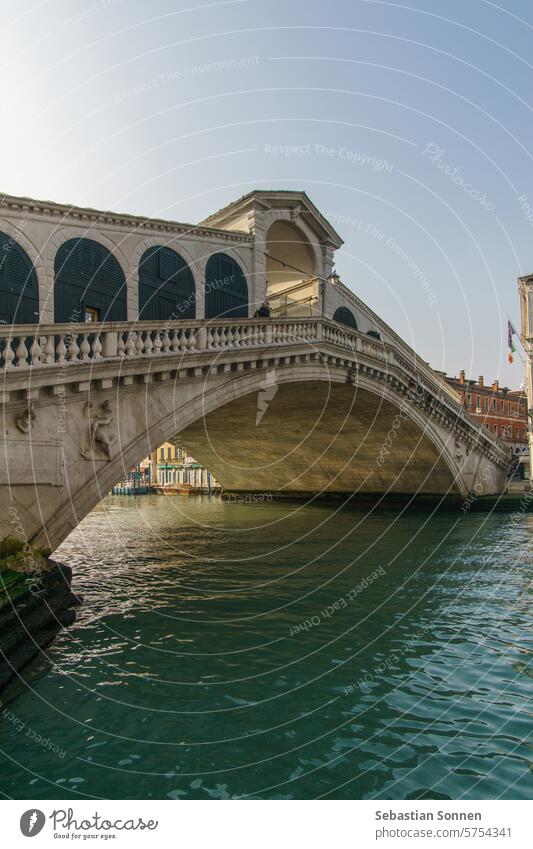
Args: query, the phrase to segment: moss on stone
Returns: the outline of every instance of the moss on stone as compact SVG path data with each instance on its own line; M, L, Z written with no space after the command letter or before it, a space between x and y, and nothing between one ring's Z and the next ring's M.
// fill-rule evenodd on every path
M9 536L0 541L0 569L7 569L11 571L25 574L46 571L52 567L48 559L51 553L50 549L32 547L29 543Z
M24 544L22 541L14 537L9 536L0 541L0 560L13 555L14 555L23 550Z

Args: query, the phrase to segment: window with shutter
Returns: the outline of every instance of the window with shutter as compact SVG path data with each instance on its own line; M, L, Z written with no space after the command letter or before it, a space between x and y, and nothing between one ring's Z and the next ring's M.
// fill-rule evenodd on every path
M246 279L240 267L232 258L225 254L220 253L210 256L206 268L205 293L205 318L226 317L248 317L248 288Z
M333 320L337 322L345 325L354 329L357 329L357 325L355 317L352 312L348 308L344 307L338 307L333 316Z
M57 252L55 261L54 304L55 322L69 322L81 320L88 306L96 312L102 321L118 321L125 320L127 316L127 308L126 304L127 288L124 274L117 260L105 247L91 239L71 239L61 245Z
M149 320L169 320L190 319L195 317L195 287L193 274L183 258L170 248L161 246L148 249L142 256L139 266L139 317Z
M39 303L38 282L36 272L28 255L18 243L5 234L0 232L0 289L1 319L4 324L37 323L39 319Z

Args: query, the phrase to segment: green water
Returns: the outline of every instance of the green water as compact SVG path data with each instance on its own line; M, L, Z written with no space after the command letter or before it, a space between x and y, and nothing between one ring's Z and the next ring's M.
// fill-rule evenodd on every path
M76 624L60 635L48 652L49 663L37 665L1 720L0 790L6 797L25 798L455 798L528 798L532 792L531 555L533 516L356 510L323 505L226 503L215 498L108 497L60 547L56 557L73 566L75 588L85 599Z

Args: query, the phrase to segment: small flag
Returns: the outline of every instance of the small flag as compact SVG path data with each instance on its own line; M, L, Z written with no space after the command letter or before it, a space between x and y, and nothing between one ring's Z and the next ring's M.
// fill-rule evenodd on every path
M513 355L516 351L513 341L513 335L517 335L516 331L513 325L509 319L508 322L508 360L511 365L514 360Z

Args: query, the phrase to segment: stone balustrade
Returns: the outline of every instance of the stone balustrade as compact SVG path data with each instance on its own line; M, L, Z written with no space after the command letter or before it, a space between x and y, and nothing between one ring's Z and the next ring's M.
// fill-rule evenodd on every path
M48 325L19 325L0 330L0 371L89 363L94 366L96 361L120 358L153 357L202 352L206 351L317 342L321 337L322 322L318 320L254 320L236 319L224 322L176 321L158 323L152 322L140 322L94 323L73 327L62 324ZM347 338L352 335L329 326L327 340L345 347L354 347Z
M192 355L231 352L301 346L319 352L325 346L343 353L350 352L354 361L363 356L384 371L400 370L404 377L424 387L425 391L438 398L464 423L472 425L472 420L460 406L453 390L407 346L369 338L366 334L324 318L243 319L202 321L130 322L94 323L70 326L63 324L10 326L0 330L0 370L5 398L9 397L10 378L30 370L66 369L87 364L94 368L109 361L130 362L150 359L154 361L179 357L180 363ZM484 437L495 444L488 432Z

